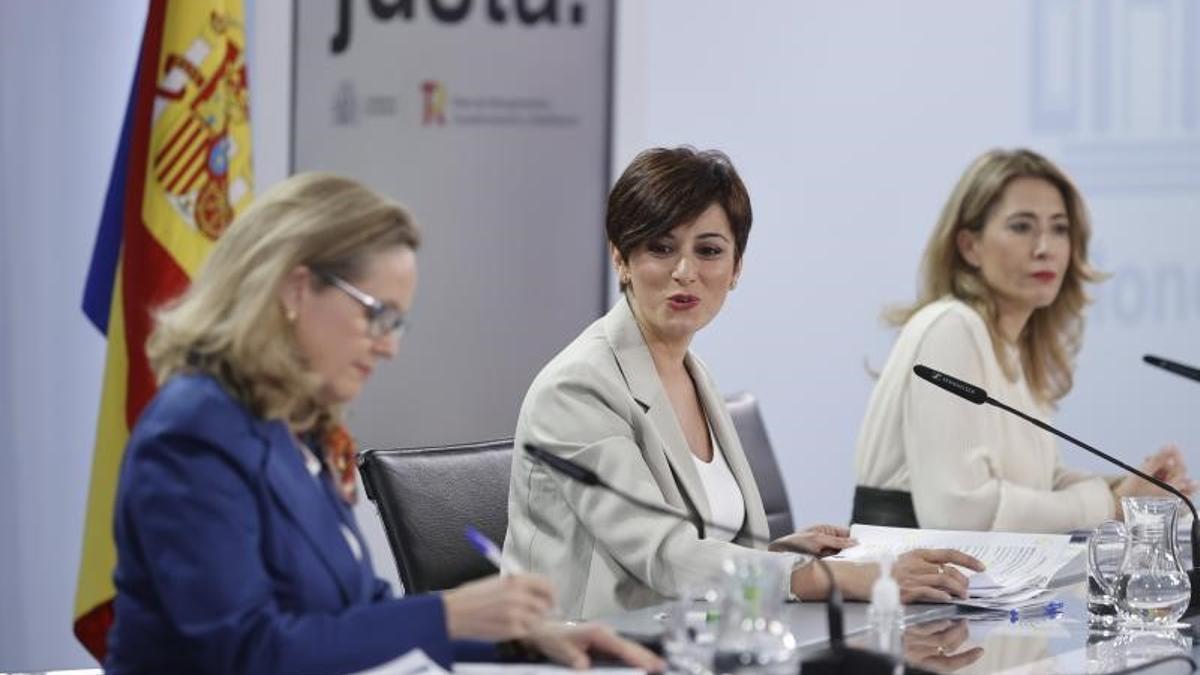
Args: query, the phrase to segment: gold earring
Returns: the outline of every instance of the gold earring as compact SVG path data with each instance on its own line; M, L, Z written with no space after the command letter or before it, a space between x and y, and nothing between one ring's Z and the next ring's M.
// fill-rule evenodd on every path
M287 308L285 311L285 317L288 323L293 324L295 323L297 316L297 312L291 308Z

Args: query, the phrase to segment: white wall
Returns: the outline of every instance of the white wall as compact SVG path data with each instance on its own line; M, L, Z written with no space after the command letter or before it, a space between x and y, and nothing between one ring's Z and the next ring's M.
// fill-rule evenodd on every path
M146 0L95 3L66 0L40 0L36 2L0 2L0 458L0 617L0 671L93 666L94 662L71 635L76 578L104 358L104 341L80 311L84 282L135 66L146 13ZM287 176L291 4L286 0L246 0L249 27L265 26L252 36L251 94L257 179L260 188Z
M83 285L134 69L145 12L145 2L84 3L59 0L48 2L0 2L0 451L5 469L0 472L0 608L0 670L69 667L90 662L71 634L74 592L104 356L104 342L80 311Z
M1058 421L1070 431L1134 462L1168 439L1181 441L1194 469L1200 468L1200 429L1187 415L1200 401L1200 387L1138 364L1142 352L1156 352L1200 363L1194 336L1200 324L1200 232L1196 228L1200 204L1200 71L1198 7L1183 1L1081 3L1041 0L1020 2L800 3L784 0L739 3L714 0L622 2L619 15L615 172L646 146L684 144L725 149L739 168L752 194L755 218L741 282L718 318L694 344L726 391L747 389L759 395L799 522L846 522L851 508L854 442L872 383L865 366L882 367L894 334L877 321L882 306L913 299L919 255L946 196L969 160L991 146L1030 145L1061 161L1079 180L1093 210L1098 258L1116 277L1099 289L1073 393L1064 401ZM1064 456L1075 466L1100 466L1072 448Z
M250 65L251 113L256 192L260 193L289 175L291 118L292 0L244 0L244 6L248 19L248 46L247 57Z

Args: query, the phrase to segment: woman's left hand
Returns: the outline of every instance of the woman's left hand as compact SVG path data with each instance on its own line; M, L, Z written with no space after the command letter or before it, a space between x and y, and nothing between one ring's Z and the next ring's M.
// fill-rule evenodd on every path
M1146 459L1140 468L1144 472L1174 487L1184 494L1190 496L1196 492L1197 483L1187 477L1187 468L1181 451L1173 444L1168 444ZM1116 510L1115 514L1118 519L1123 518L1123 511L1120 499L1124 497L1162 495L1168 494L1160 488L1134 475L1129 475L1113 486L1113 492L1116 498Z
M892 569L892 574L900 588L901 602L905 604L916 602L950 602L955 598L968 598L970 580L954 566L960 566L979 573L986 568L981 561L963 552L952 549L914 549L898 557Z
M851 538L848 528L832 525L815 525L774 540L769 546L769 550L781 552L800 552L820 556L825 556L835 554L843 549L851 547L857 544L857 540Z
M547 623L522 640L527 647L534 649L552 661L576 669L587 669L592 664L587 652L594 651L609 655L630 666L654 673L666 671L666 662L644 647L619 636L609 627L597 624L572 625L557 623Z
M1195 488L1194 481L1188 480L1187 469L1183 454L1176 444L1171 443L1164 446L1156 453L1147 458L1142 469L1151 475L1180 489L1189 495L1191 491L1182 488Z

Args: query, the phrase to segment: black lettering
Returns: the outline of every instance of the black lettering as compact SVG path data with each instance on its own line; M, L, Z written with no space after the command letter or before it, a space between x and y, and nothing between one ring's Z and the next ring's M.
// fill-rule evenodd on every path
M501 0L489 0L488 5L488 17L493 22L503 24L506 20L506 15L505 11L501 5Z
M394 0L390 3L386 0L370 0L369 4L372 12L377 19L384 20L388 20L399 14L405 19L412 19L414 10L413 4L412 0Z
M469 14L473 0L460 0L457 7L446 8L446 4L453 4L442 0L429 0L429 7L434 17L439 21L446 23L457 23L461 21Z
M541 8L536 10L530 8L530 5L534 4L535 0L516 0L516 13L520 22L526 25L534 25L544 21L553 25L557 23L557 16L558 0L541 0Z
M487 20L495 24L506 24L513 13L518 24L526 26L533 26L544 23L557 26L560 18L560 0L512 0L508 4L503 0L485 0ZM431 17L436 23L457 24L468 18L475 6L474 0L427 0L427 7ZM419 0L368 0L370 14L376 21L387 21L397 17L410 21L414 19ZM352 37L352 13L351 0L337 0L337 22L336 31L330 40L330 48L335 55L348 50ZM586 3L581 0L574 0L569 9L571 24L584 24Z
M331 40L330 47L333 54L339 54L345 51L349 45L350 41L351 17L350 0L339 0L338 5L338 19L337 30Z

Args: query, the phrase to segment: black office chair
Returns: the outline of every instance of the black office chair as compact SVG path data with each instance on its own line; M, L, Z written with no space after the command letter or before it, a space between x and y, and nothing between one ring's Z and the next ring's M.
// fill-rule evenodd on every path
M368 498L376 504L395 558L400 577L410 594L451 588L497 572L493 566L467 543L463 532L469 524L501 546L507 527L507 503L513 446L511 438L494 441L428 448L374 449L360 453L358 464Z
M465 542L464 529L470 524L501 546L507 529L507 502L513 447L512 438L494 441L427 448L375 449L361 453L358 462L367 497L377 506L401 579L409 592L415 593L446 589L495 573L495 569ZM763 500L772 539L792 532L794 528L787 495L755 397L748 393L738 393L725 399Z
M770 537L774 539L792 533L794 528L787 492L755 397L747 392L740 392L726 397L727 407L746 455L762 498L768 521Z

